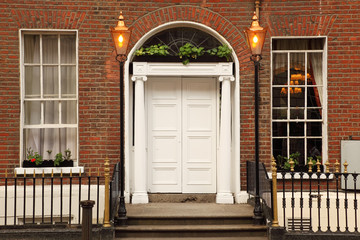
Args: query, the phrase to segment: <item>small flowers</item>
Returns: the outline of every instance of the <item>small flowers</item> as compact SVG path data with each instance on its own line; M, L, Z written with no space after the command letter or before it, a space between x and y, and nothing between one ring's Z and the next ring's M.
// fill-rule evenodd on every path
M33 158L32 157L31 162L35 162L36 160L37 159Z
M35 162L36 165L38 165L42 164L43 160L41 155L37 152L34 152L32 148L31 147L26 149L26 159L32 162Z

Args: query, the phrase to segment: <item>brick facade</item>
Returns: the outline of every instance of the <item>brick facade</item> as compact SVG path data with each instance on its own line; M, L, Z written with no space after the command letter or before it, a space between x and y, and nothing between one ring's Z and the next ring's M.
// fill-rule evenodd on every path
M0 177L6 172L11 173L14 167L19 166L20 116L19 29L78 29L79 36L79 165L84 166L86 171L95 172L97 168L102 166L103 160L107 155L114 164L119 158L119 106L118 102L119 90L119 71L110 34L109 27L115 25L118 14L122 9L127 25L133 30L130 49L145 33L162 24L174 21L191 21L203 24L215 30L227 40L235 51L240 63L241 145L241 169L242 189L246 188L245 161L254 159L254 66L249 60L250 53L246 45L243 30L250 25L250 21L254 7L254 1L245 0L223 1L214 0L124 1L107 1L91 0L87 1L5 0L0 3L0 119ZM326 36L328 40L328 142L330 163L340 158L340 141L351 136L355 139L360 139L360 59L360 29L359 20L360 0L314 0L310 1L290 0L261 0L260 21L261 25L270 27L264 47L260 78L260 160L269 163L271 155L270 62L270 36Z

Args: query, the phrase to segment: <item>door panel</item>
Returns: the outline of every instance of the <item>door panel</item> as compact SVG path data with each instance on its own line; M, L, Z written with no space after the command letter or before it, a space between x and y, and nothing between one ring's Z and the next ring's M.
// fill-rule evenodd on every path
M149 172L148 187L151 192L181 192L181 144L181 78L175 78L152 78L148 80L148 150Z
M183 125L182 133L183 141L183 155L182 159L183 175L183 184L182 189L184 193L216 193L216 103L216 83L214 78L183 78L183 85L182 98L183 108Z
M156 192L210 193L216 193L216 105L216 82L214 78L191 78L169 77L164 78L156 77L147 80L148 88L148 148L149 170L149 192Z

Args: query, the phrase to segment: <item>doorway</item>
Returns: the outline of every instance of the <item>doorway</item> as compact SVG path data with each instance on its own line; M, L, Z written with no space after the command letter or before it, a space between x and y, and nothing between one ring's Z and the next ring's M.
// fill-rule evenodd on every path
M216 193L216 177L217 143L218 89L216 78L212 77L149 77L147 81L147 133L148 149L147 153L148 163L148 191L154 193Z

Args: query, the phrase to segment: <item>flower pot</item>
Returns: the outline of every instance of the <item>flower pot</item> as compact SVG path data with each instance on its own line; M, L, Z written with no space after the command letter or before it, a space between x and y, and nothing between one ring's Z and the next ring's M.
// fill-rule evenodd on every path
M55 167L54 165L54 161L52 160L44 160L41 165L36 165L35 162L27 161L29 160L24 160L22 166L24 168L38 168L51 167ZM73 160L63 160L65 161L61 162L59 166L55 166L58 167L73 167Z

